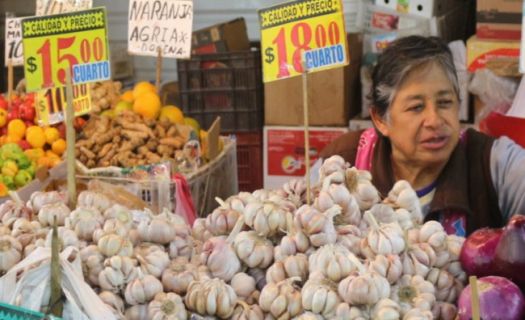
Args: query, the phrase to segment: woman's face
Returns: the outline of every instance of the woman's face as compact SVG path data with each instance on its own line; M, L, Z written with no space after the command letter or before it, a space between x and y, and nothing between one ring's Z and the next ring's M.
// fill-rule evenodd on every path
M376 126L391 142L394 162L428 168L438 167L446 164L459 139L459 102L452 84L441 67L434 63L430 63L417 68L409 73L401 84L385 118L373 117Z

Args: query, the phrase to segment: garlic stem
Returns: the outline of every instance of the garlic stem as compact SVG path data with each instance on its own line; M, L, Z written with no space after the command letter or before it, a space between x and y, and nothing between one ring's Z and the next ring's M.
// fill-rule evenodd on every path
M236 302L236 304L241 305L241 307L242 307L244 311L249 311L250 309L250 305L249 305L244 301L240 299L237 299Z
M380 227L377 221L374 216L369 209L367 212L366 210L364 214L371 224L371 227L376 230L380 228Z
M355 266L357 267L358 271L359 274L362 275L366 272L366 268L365 267L354 254L352 254L352 253L348 255L348 257Z
M296 231L296 229L294 225L292 213L290 212L286 212L286 213L287 231L288 235L292 236L295 235Z
M18 194L16 191L8 191L8 193L11 198L16 204L18 206L23 206L23 203Z
M217 201L220 206L225 208L228 207L228 206L225 201L218 197L215 197L216 203Z
M237 236L244 226L244 216L241 215L238 219L231 232L229 236L227 237L226 242L229 243L233 243L234 240L236 236Z
M332 219L336 216L342 213L342 208L338 205L333 205L332 207L325 211L325 213L329 219Z

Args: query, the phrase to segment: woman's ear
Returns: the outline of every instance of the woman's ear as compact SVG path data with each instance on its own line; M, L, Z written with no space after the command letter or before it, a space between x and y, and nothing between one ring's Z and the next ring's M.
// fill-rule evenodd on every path
M384 136L388 136L388 126L385 120L382 116L378 114L377 110L375 108L371 108L370 111L371 118L377 130Z

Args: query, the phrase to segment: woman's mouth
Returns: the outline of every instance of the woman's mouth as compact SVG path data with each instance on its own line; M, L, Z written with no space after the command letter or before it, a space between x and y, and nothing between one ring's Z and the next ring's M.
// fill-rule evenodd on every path
M434 136L436 137L429 138L422 141L421 144L425 149L434 150L436 150L441 149L447 145L449 139L448 136Z

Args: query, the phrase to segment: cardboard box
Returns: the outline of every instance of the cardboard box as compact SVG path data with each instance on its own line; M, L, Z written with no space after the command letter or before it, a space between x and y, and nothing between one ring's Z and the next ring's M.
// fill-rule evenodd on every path
M360 112L360 91L359 69L361 64L362 48L362 34L348 34L348 43L350 59L350 64L345 67L316 72L309 74L308 79L309 115L309 126L346 126L352 116ZM265 110L265 125L303 125L302 77L293 77L264 84Z
M523 2L522 0L477 0L477 12L476 17L477 21L476 26L476 34L479 39L495 39L518 40L522 39L521 38L522 8Z
M304 127L264 126L263 149L264 181L264 188L278 188L291 179L304 177L306 172L305 168L304 135ZM310 165L313 165L318 158L320 152L325 146L338 137L348 131L348 127L312 127L309 132L310 138Z
M247 32L246 24L244 18L237 18L237 19L227 22L215 25L202 29L193 32L192 37L192 54L200 54L234 51L242 51L250 49L250 45Z
M474 72L479 69L486 67L488 62L500 61L519 60L520 52L520 41L487 40L478 39L475 35L467 40L467 64L469 72Z

